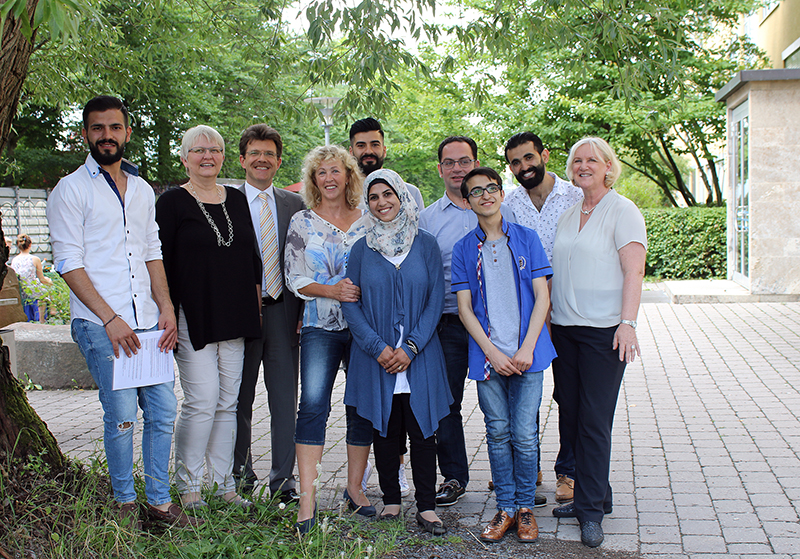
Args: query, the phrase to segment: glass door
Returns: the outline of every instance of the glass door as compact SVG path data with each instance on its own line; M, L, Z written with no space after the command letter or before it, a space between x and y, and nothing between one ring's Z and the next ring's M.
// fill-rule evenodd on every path
M733 181L732 196L733 222L729 224L733 231L732 237L733 243L733 280L749 288L749 151L749 117L748 100L733 110L731 116L733 131L732 165L733 169L732 175Z

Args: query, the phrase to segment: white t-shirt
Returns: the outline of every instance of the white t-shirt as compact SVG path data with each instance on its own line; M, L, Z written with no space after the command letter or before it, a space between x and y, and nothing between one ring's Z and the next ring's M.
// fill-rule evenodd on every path
M565 212L558 223L553 252L552 323L563 326L613 327L619 324L621 319L623 276L618 250L632 242L638 242L647 248L646 229L643 217L633 202L611 190L602 199L592 212L583 229L579 231L581 205L577 204Z

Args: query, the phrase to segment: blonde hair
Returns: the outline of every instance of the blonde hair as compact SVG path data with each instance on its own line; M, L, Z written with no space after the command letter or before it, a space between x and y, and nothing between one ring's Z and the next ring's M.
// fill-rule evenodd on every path
M199 137L204 137L211 142L216 143L222 149L224 155L225 147L225 143L223 138L219 132L210 126L202 125L198 125L187 130L183 135L180 153L182 159L186 160L188 157L188 150L194 146Z
M315 173L323 162L334 160L340 162L346 171L345 201L351 209L356 208L360 205L363 190L364 176L360 169L356 160L349 152L338 146L331 145L329 146L319 146L311 150L305 157L302 169L303 185L300 193L307 207L311 210L320 204L322 199L320 191L315 179Z
M605 163L611 162L611 167L605 177L604 183L607 188L611 188L621 174L621 164L613 148L604 139L597 137L584 137L571 147L567 161L565 173L568 179L572 182L573 178L572 165L574 160L576 151L581 147L585 145L589 145L594 153L602 158Z

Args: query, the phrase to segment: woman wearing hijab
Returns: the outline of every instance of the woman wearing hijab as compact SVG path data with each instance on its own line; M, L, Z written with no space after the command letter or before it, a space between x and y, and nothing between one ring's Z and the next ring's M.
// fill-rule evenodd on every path
M417 506L417 522L433 535L443 535L447 531L435 512L436 448L434 435L440 420L448 414L452 399L447 383L444 360L436 329L444 304L444 280L440 252L434 237L418 227L419 211L400 176L393 171L381 169L367 176L365 194L369 212L369 223L365 236L354 244L348 264L347 277L361 289L361 299L356 302L344 302L342 308L354 339L345 393L345 404L354 407L358 415L370 421L374 428L373 445L384 505L381 519L397 519L401 513L401 493L398 476L400 439L407 432L411 442L411 459Z

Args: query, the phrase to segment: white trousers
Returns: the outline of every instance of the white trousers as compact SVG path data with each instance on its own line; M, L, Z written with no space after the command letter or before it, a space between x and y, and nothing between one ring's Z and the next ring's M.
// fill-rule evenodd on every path
M178 338L179 350L175 353L184 397L175 431L175 484L181 494L201 491L203 484L203 470L205 464L210 487L216 486L216 494L221 495L235 490L235 482L232 476L234 446L237 428L236 413L241 380L244 354L244 338L206 344L200 351L195 351L191 344L184 312L181 307L178 320Z

